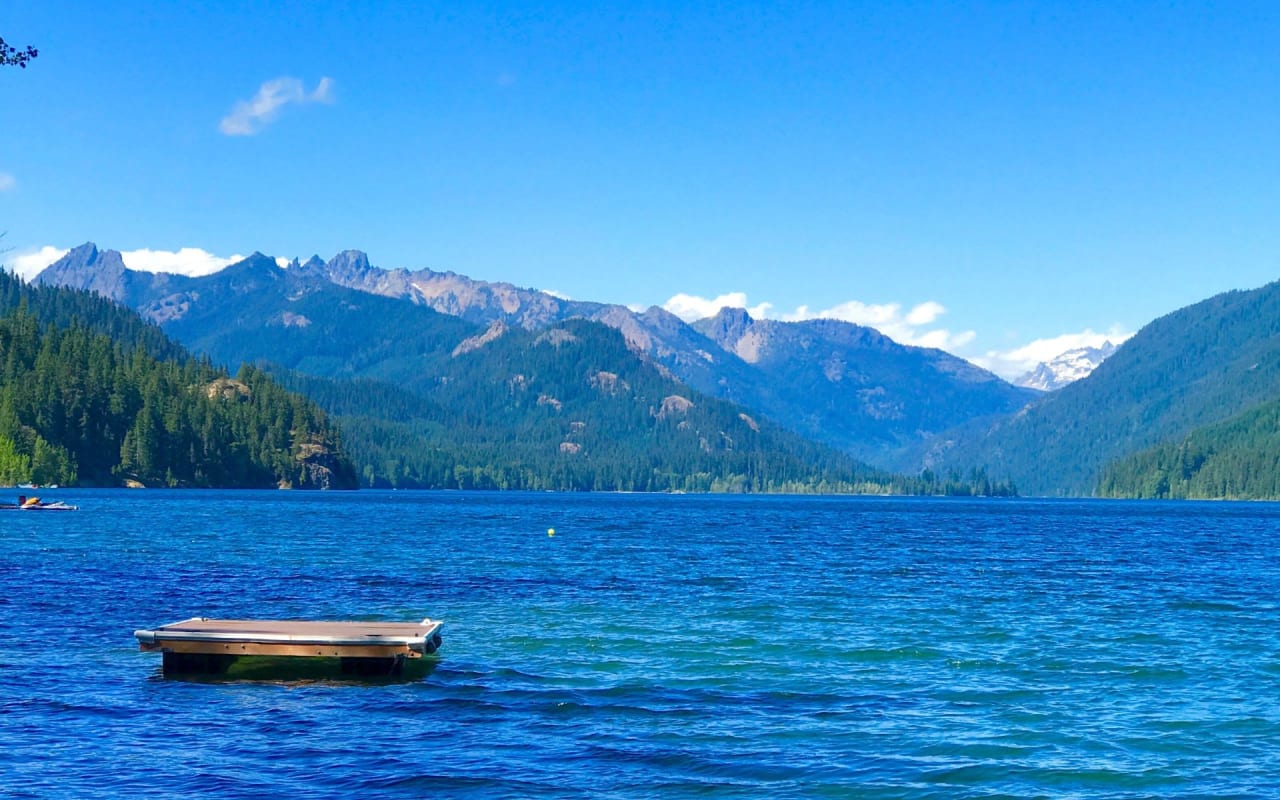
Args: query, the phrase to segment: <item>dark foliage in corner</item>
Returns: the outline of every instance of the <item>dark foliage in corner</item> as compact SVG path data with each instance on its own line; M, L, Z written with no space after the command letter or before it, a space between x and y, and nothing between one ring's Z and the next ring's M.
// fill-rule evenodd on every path
M30 45L20 49L10 45L0 36L0 66L17 66L24 69L30 61L38 56L38 50Z

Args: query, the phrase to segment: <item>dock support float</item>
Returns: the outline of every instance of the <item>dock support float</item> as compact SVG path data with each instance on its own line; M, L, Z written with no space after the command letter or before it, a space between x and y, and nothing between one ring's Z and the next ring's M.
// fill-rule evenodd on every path
M404 671L406 662L434 654L441 644L440 621L427 619L417 623L305 621L291 620L231 620L192 618L153 629L135 631L141 651L162 652L162 667L165 674L224 674L242 658L264 657L278 659L337 659L341 675L355 677L400 676Z

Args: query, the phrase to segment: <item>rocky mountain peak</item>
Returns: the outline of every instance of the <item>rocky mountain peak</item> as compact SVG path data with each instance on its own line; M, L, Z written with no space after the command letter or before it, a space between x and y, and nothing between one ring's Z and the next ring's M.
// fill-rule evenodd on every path
M61 271L91 269L101 272L117 272L126 268L119 251L111 250L100 251L94 242L87 242L73 249L49 267L58 266Z
M217 274L219 281L223 282L235 294L244 294L259 291L263 285L268 285L285 277L285 271L276 263L275 259L255 251L253 254L241 261L229 266Z
M360 280L369 274L371 267L367 254L358 250L345 250L334 256L328 263L326 267L331 279L340 284Z
M232 271L239 272L266 272L277 273L282 271L274 258L256 251L241 261L231 265L227 268L228 272Z
M317 255L313 255L304 262L299 263L297 259L293 260L290 265L290 269L295 270L301 273L315 275L323 275L326 268L326 263Z
M44 284L69 286L97 293L117 301L122 301L125 295L126 268L120 253L114 250L100 251L94 243L87 242L71 250L39 273L32 282Z
M697 321L691 326L697 331L725 350L736 355L748 364L757 364L764 356L768 338L768 326L758 324L745 309L724 307L714 316Z
M62 260L78 263L89 264L97 260L99 255L99 251L95 243L91 242L87 242L77 247L73 248L64 256Z
M722 307L717 314L698 323L697 327L715 341L722 344L739 340L744 335L748 332L755 322L746 309L738 308Z

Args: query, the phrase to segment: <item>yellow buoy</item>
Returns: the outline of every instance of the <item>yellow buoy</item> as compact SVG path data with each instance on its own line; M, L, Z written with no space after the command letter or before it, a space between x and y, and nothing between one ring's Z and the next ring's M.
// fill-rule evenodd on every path
M554 537L555 533L555 529L550 527L547 531L548 538L549 537Z

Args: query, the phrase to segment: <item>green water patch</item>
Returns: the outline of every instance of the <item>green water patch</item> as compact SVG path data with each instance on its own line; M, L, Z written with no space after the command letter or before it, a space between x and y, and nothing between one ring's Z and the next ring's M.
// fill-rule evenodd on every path
M961 786L1026 786L1036 796L1073 796L1079 792L1110 792L1128 790L1149 790L1182 786L1187 782L1163 770L1136 768L1132 770L1094 765L1082 765L1077 768L1055 768L1033 767L1015 762L1004 761L1000 763L981 762L933 770L925 774L923 781L934 784Z
M1231 602L1196 600L1179 600L1170 603L1170 608L1179 611L1194 611L1228 613L1239 612L1245 610L1240 606Z
M1124 663L1110 660L1083 661L1073 661L1057 658L1048 658L1026 665L1033 673L1055 673L1063 679L1086 677L1102 680L1119 680L1141 684L1180 683L1190 679L1190 674L1180 666L1165 664Z
M1177 683L1189 679L1189 672L1178 666L1155 664L1137 664L1106 661L1096 661L1086 662L1078 666L1076 671L1082 675L1090 675L1098 678L1121 679L1138 683Z
M1139 632L1125 632L1118 635L1107 637L1106 641L1118 646L1131 647L1171 647L1176 646L1180 643L1161 633Z
M936 699L955 704L973 706L985 708L1036 702L1044 699L1049 696L1051 690L1038 688L1014 687L1010 688L976 689L947 689L937 692L933 695Z
M1010 669L1011 665L1008 663L996 660L983 658L951 658L946 661L947 666L957 670L985 670L1002 671Z
M933 648L914 646L905 646L890 648L861 648L845 651L844 657L852 662L871 663L879 663L913 661L929 661L942 659L944 654Z
M960 742L958 743L943 743L926 746L917 751L917 755L953 759L983 761L1020 759L1028 758L1048 747L1041 744L1003 744L996 742Z
M1273 660L1259 667L1261 671L1270 674L1280 674L1280 656L1273 656Z
M1278 727L1277 723L1270 718L1258 716L1245 716L1236 718L1217 720L1208 727L1218 735L1242 736L1276 735Z

